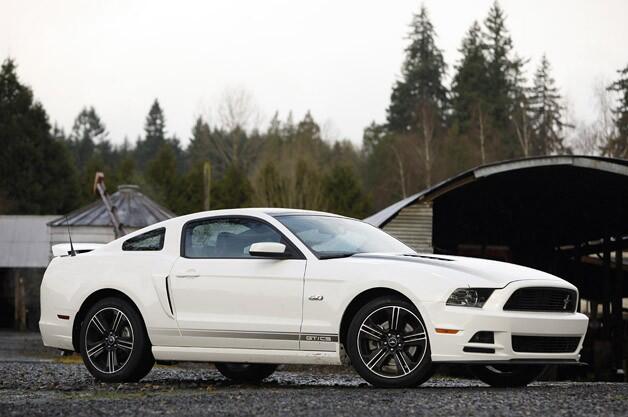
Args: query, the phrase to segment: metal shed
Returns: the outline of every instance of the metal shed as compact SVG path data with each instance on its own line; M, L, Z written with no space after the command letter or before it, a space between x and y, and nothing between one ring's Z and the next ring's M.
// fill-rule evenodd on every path
M36 329L39 316L39 285L44 271L49 261L49 254L50 250L47 224L57 216L45 215L1 215L0 220L0 328L12 327Z
M489 258L525 265L558 275L577 285L582 299L581 308L591 316L591 326L584 354L597 370L614 370L622 380L628 356L624 350L628 331L626 320L628 291L626 253L628 246L628 160L585 156L547 156L500 162L474 168L396 203L369 217L365 221L382 228L417 250Z

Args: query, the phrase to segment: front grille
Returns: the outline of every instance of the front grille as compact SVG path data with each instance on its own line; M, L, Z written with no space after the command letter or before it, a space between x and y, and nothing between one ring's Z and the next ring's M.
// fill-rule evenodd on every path
M503 310L522 311L564 312L574 312L576 307L577 297L577 292L569 289L546 287L529 287L519 289L514 292L504 306Z
M571 353L576 351L581 337L538 336L522 336L512 335L512 347L514 352L543 353Z

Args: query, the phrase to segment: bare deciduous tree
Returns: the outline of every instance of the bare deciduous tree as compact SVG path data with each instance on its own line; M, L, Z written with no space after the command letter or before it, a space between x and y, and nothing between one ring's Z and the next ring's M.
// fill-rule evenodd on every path
M394 155L397 163L398 172L402 195L403 199L407 198L405 169L401 153L397 147L397 143L393 143L391 146Z
M584 122L578 123L573 137L571 143L575 153L586 155L599 155L602 149L616 134L616 127L613 120L612 107L612 98L611 94L606 87L608 83L601 79L596 81L593 93L593 98L594 102L592 108L595 113L595 117L593 121L588 123Z
M423 99L418 106L419 122L419 126L420 130L417 133L417 145L416 149L418 157L422 162L425 172L425 184L428 188L432 183L432 167L434 156L434 148L433 144L435 136L436 118L434 104Z
M218 118L222 127L228 131L232 131L238 129L245 131L258 127L261 121L261 117L259 109L252 95L248 90L241 88L229 87L224 90L222 94L217 108Z

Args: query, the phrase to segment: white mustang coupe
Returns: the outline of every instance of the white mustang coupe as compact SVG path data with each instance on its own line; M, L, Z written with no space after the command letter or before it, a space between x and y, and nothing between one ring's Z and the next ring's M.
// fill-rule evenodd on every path
M41 332L45 345L81 353L87 369L101 381L138 381L150 371L155 361L212 361L221 373L234 380L256 382L270 375L279 364L341 364L346 358L366 381L379 387L412 387L427 380L438 363L468 364L479 379L493 386L524 386L536 378L548 364L577 363L589 319L576 311L578 295L577 288L560 278L532 269L496 261L417 253L381 230L360 221L327 213L284 209L242 209L204 212L172 219L145 228L86 253L54 257L47 269L41 287Z

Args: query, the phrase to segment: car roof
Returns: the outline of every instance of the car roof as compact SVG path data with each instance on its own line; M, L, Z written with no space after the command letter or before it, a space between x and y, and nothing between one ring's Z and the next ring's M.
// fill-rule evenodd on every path
M162 222L164 224L175 222L187 221L204 218L204 217L219 216L255 215L268 215L272 216L287 215L316 215L338 217L343 217L339 215L331 213L319 211L285 208L265 208L249 208L227 209L204 211L181 216Z

